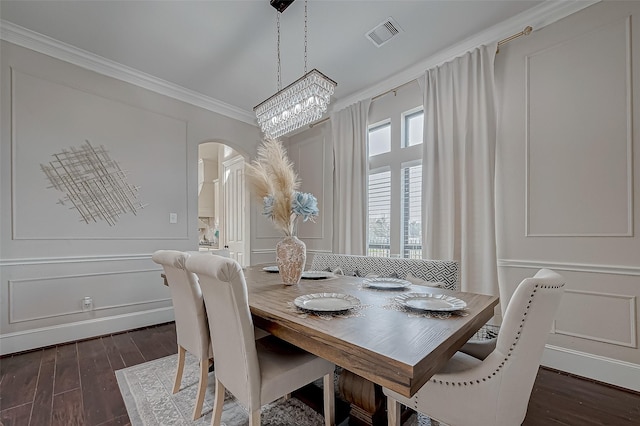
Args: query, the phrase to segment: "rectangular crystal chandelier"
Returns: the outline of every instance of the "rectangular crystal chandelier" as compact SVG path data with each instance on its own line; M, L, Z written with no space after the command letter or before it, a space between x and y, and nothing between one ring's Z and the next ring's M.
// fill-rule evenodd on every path
M330 103L330 98L333 94L337 83L314 68L302 77L262 102L254 108L259 125L266 138L274 139L291 132L321 118Z
M307 0L305 0L304 11L304 75L300 78L283 89L281 85L280 40L280 14L295 0L270 0L270 4L276 9L277 37L277 73L278 91L273 95L254 108L258 123L266 139L276 139L321 118L329 104L337 83L316 69L307 73Z

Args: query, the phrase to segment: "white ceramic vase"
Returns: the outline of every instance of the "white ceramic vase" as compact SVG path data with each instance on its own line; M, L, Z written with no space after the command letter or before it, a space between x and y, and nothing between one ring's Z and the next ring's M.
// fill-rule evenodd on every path
M294 285L299 283L306 261L306 246L304 242L300 240L295 236L287 236L280 240L276 246L276 260L281 278L285 285Z

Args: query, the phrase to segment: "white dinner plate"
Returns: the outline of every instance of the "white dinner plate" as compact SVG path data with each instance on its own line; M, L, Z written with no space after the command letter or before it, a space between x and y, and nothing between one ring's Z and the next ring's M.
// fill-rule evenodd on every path
M277 265L272 265L274 266L267 266L262 268L262 270L266 272L275 273L279 272L279 269Z
M427 311L442 311L440 312L455 311L465 309L467 305L464 301L454 297L441 294L412 293L396 296L395 300L402 305L408 308Z
M303 271L301 277L303 279L307 279L314 280L332 278L336 276L331 272L327 271L320 271L306 270L308 271Z
M344 311L356 307L360 305L360 300L350 295L338 293L316 293L299 296L294 301L294 305L305 310L320 312L335 312Z
M368 278L363 281L363 286L378 289L390 290L395 289L403 289L409 287L411 284L411 282L402 279L392 278L384 278L381 277L377 278Z

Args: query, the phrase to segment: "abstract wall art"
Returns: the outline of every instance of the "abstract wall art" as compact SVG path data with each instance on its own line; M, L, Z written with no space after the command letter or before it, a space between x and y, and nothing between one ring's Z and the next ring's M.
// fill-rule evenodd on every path
M104 220L111 226L115 225L120 215L128 213L137 214L137 211L145 207L138 199L139 186L128 184L126 171L122 170L117 162L111 158L103 146L95 147L87 140L79 147L72 147L53 154L54 160L46 164L40 164L41 168L51 183L49 187L64 193L57 203L78 211L83 222L88 223Z

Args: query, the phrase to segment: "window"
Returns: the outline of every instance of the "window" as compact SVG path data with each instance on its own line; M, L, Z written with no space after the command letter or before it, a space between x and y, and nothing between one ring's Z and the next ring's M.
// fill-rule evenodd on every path
M422 109L413 109L370 126L368 135L369 157L368 202L368 243L367 254L371 256L396 256L408 258L422 258L422 209L421 205L422 179L421 151L423 114ZM400 131L393 128L399 125Z
M369 129L368 137L369 157L389 152L391 148L391 127L390 123L384 123L376 126Z
M416 259L422 258L422 246L421 248L422 236L421 214L422 176L422 164L418 165L403 167L401 172L402 182L402 257Z
M389 170L369 174L368 193L368 255L373 256L390 256L390 226L391 206L390 187L391 175Z
M404 142L403 146L407 147L415 145L422 144L423 140L423 131L424 113L422 109L418 111L404 114L404 122L405 136L403 142Z

